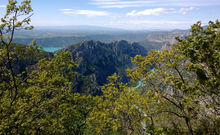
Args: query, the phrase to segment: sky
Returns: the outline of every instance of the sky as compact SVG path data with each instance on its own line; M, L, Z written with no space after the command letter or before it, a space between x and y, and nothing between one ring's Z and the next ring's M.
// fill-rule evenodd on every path
M31 4L33 9L34 14L32 17L32 24L35 26L70 26L87 25L117 28L126 29L145 30L160 29L189 29L191 25L198 21L202 21L205 26L210 20L215 21L220 18L220 0L32 0ZM0 0L0 18L5 14L6 7L8 0Z

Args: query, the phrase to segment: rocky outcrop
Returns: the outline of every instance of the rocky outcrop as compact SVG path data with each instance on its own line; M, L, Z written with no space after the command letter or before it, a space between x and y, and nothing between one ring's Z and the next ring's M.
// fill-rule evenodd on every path
M85 78L85 76L86 76L93 79L89 82L94 83L92 84L92 88L97 88L94 85L95 82L97 86L100 86L106 83L106 78L114 73L118 73L120 76L122 81L126 82L128 79L126 76L126 69L132 66L132 64L130 58L135 56L138 55L146 56L147 54L147 50L143 47L137 43L130 43L126 41L123 40L110 43L105 43L97 41L82 41L81 43L70 46L60 51L69 51L72 53L73 59L77 65L76 69L75 69L77 73L84 77L80 78ZM91 86L91 84L85 84L85 81L80 80L78 76L77 78L79 83L77 84L80 85L86 85ZM81 87L77 86L78 90Z

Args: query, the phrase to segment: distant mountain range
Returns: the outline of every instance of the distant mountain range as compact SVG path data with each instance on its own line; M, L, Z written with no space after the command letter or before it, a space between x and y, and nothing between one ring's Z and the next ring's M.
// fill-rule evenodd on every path
M138 42L142 45L146 47L148 49L157 49L161 47L163 45L169 43L174 43L175 41L175 37L178 36L183 36L188 34L188 30L184 30L162 31L133 31L117 29L101 27L81 26L76 27L78 26L72 27L68 26L58 27L53 26L49 27L37 27L36 29L29 31L19 31L15 34L15 38L14 43L29 44L34 39L36 40L37 44L47 48L50 47L54 47L63 48L69 46L69 45L78 43L84 40L95 40L108 43L116 41L125 40L131 42Z
M69 30L84 31L82 30L87 31L127 31L124 29L115 28L107 27L98 26L86 25L74 25L76 26L72 25L73 26L69 25L70 26L66 25L68 26L37 26L36 25L35 30Z
M151 42L160 42L171 43L171 44L176 42L175 37L183 37L183 38L187 36L188 34L189 36L189 31L187 30L175 30L171 31L165 31L151 32L151 33L147 35L147 39L145 39Z

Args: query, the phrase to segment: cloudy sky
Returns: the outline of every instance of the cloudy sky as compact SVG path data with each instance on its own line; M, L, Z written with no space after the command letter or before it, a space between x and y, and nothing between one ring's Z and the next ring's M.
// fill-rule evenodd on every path
M185 29L189 28L192 24L200 20L205 24L210 20L214 21L220 18L220 0L32 0L32 6L34 10L34 15L32 18L32 24L36 26L54 26L77 25L92 25L99 26L120 28L127 29ZM5 5L7 4L7 0L0 0L0 16L4 15L5 9Z

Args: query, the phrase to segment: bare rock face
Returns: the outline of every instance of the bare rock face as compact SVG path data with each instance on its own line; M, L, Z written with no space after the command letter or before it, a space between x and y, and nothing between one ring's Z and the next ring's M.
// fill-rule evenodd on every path
M92 89L88 93L96 95L98 90L94 90L98 87L106 83L106 78L114 73L118 73L121 77L121 80L125 82L129 80L126 76L126 69L132 66L132 64L130 58L135 56L138 55L146 56L147 54L147 50L143 47L137 43L127 43L129 42L123 40L110 43L105 43L97 41L82 41L81 43L70 46L68 48L61 50L64 51L69 51L73 54L73 59L77 65L76 69L74 70L80 74L77 78L78 83L76 87L78 93L83 86L84 90L85 85L86 85ZM92 79L88 81L87 77L88 78Z

